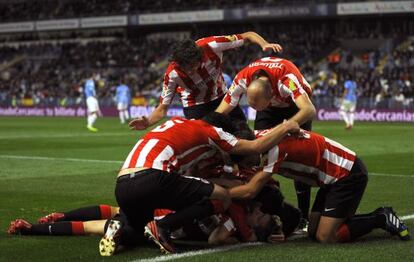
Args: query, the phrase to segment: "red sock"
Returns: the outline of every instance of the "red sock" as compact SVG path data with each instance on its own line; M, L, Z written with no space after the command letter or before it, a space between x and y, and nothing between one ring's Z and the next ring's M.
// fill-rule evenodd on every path
M223 205L221 201L219 200L212 200L210 201L213 207L214 213L215 214L219 214L224 213L225 210Z
M101 219L108 219L112 218L111 206L107 205L101 205L99 206L101 215Z
M338 229L336 233L336 236L338 240L338 242L349 242L351 240L351 236L349 228L347 224L342 224Z
M73 235L85 235L83 222L77 221L75 222L71 222L72 232Z

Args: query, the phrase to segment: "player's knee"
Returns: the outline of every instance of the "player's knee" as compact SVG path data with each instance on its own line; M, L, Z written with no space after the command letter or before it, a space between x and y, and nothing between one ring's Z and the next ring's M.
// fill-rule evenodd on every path
M321 243L327 244L328 243L333 243L337 242L336 236L337 235L330 232L321 231L318 230L317 234L316 232L316 240Z

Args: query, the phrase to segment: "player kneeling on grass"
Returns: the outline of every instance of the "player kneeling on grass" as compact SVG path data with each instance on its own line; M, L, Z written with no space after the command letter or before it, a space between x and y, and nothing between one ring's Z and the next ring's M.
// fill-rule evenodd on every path
M246 184L229 190L232 198L253 198L273 174L277 173L286 177L299 180L307 184L320 187L311 212L308 232L310 237L322 243L347 242L353 240L370 232L376 228L381 228L394 235L398 235L400 239L406 240L410 238L407 226L397 216L391 207L380 207L371 213L355 215L357 209L367 184L368 174L364 164L354 152L338 143L315 133L303 131L300 136L287 136L279 144L268 151L264 158L263 170L259 172Z

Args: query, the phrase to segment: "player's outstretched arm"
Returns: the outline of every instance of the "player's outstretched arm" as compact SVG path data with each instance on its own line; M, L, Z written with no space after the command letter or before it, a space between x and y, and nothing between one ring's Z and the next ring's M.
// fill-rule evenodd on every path
M240 199L252 199L256 196L271 177L272 175L271 173L263 172L265 171L261 171L257 173L256 173L250 181L246 184L240 186L234 187L229 189L230 196L233 200L233 198Z
M251 140L246 140L240 139L230 152L230 153L235 154L245 155L254 154L260 154L266 152L281 141L288 133L296 134L300 132L300 128L297 122L290 120L288 120L277 126L270 131L265 135L255 140L249 141Z
M159 104L158 106L151 114L148 118L144 116L143 117L139 117L129 122L129 126L131 130L143 130L152 125L157 123L158 122L167 115L168 107L170 106L162 104Z
M225 98L223 98L223 99L218 107L215 111L219 113L221 113L227 115L232 111L235 107L231 105L225 101Z
M258 45L262 48L263 51L271 50L274 52L282 52L283 50L282 46L276 43L269 43L261 36L255 32L251 31L243 33L242 32L241 36L249 41Z

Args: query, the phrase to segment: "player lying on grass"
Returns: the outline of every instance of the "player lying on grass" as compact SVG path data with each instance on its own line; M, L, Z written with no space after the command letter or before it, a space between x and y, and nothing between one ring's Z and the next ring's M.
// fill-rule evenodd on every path
M208 245L217 245L234 244L240 242L246 242L259 241L275 243L276 242L284 241L284 236L282 230L282 224L279 217L275 215L266 214L261 211L261 203L257 202L246 203L232 203L229 208L226 214L215 215L199 221L194 221L194 223L186 225L182 228L171 233L171 238L175 240L208 241ZM145 230L145 234L163 250L162 246L158 240L158 233L156 223L158 219L156 216L154 220L148 223Z
M317 194L312 208L308 233L311 238L323 243L346 242L351 241L370 232L376 228L381 228L389 232L393 235L398 235L400 239L406 240L410 238L407 226L397 216L391 207L381 207L371 213L355 215L357 209L367 184L368 174L364 164L353 151L336 142L315 133L303 131L302 136L287 136L277 145L270 150L263 157L263 170L259 172L246 184L229 190L232 197L241 199L252 198L258 193L266 182L276 173L320 188Z
M229 211L235 222L228 215L215 215L202 221L198 221L191 225L187 225L171 234L175 235L174 239L182 238L185 231L185 239L190 240L199 240L202 234L202 240L207 240L210 245L217 245L233 243L239 241L274 241L275 235L268 239L269 236L278 234L278 240L283 240L284 236L281 230L281 223L277 216L273 216L264 213L260 210L261 202L255 202L249 205L246 203L231 204ZM52 236L75 235L103 235L105 231L104 229L109 219L119 215L119 208L107 205L101 205L97 206L92 206L76 209L65 212L55 212L38 219L38 224L32 224L25 220L19 219L12 221L7 232L10 234L33 235L48 235ZM149 235L153 240L157 241L157 230L154 222L150 222L147 226L152 230ZM154 219L160 219L173 211L157 209L154 213ZM133 243L125 242L124 245L133 247ZM127 224L127 220L123 218L124 223ZM298 220L298 218L292 218Z
M32 224L23 219L17 219L11 222L7 232L10 234L35 235L103 235L106 221L112 218L119 213L119 208L117 207L106 205L99 205L97 206L91 206L72 210L65 212L55 212L38 219L38 224Z

